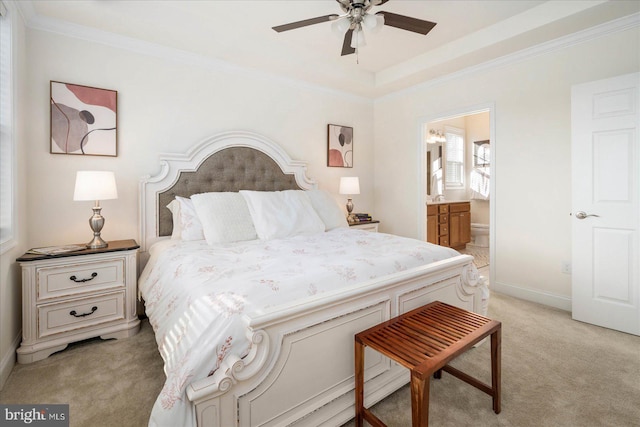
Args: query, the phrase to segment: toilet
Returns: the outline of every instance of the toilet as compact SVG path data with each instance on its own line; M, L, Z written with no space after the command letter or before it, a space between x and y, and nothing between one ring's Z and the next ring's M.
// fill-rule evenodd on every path
M471 230L472 244L476 246L483 247L489 247L489 224L471 223Z

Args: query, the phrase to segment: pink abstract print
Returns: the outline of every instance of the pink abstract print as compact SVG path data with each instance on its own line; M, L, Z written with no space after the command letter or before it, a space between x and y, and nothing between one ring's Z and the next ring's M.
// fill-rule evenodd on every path
M68 154L117 156L116 127L117 91L108 90L51 81L51 154Z
M327 165L331 167L353 167L353 128L344 126L333 125L329 124L328 127L328 158Z

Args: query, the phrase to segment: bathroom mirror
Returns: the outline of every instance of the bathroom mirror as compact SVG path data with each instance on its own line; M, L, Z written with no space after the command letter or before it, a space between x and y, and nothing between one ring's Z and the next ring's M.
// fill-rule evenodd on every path
M443 194L443 181L442 158L442 143L431 143L427 145L427 157L426 161L427 167L427 196L434 196L438 194Z

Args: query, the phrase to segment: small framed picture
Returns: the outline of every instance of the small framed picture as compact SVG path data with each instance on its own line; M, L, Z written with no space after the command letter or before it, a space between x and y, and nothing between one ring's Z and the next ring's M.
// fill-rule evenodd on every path
M353 168L353 128L345 126L329 124L328 127L328 149L327 166L332 167L340 167Z
M50 149L51 154L95 155L102 156L117 156L117 91L59 82L50 81L50 128L51 132Z

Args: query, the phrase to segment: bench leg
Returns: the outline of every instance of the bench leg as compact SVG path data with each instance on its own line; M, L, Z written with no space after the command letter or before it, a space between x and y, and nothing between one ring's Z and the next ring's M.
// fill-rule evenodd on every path
M501 411L501 328L498 328L491 336L491 362L493 402L493 410L498 415Z
M411 397L412 419L412 427L428 427L429 405L430 374L423 380L412 372L411 375Z
M442 377L442 369L439 369L433 373L433 378L436 379L441 379Z
M363 419L364 407L364 345L356 340L355 343L355 412L356 410L355 423L356 427L363 427L364 417Z

